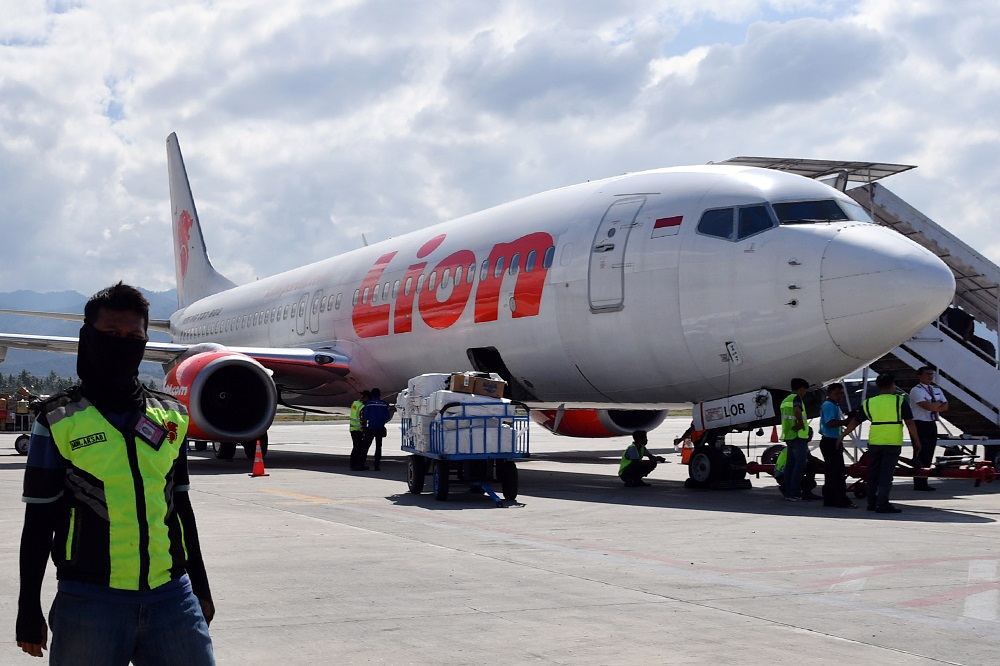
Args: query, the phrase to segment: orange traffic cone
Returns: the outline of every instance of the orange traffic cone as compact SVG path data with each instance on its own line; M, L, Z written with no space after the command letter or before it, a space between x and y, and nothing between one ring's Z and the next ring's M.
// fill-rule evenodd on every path
M770 442L773 443L778 443L779 441L776 425L772 427L772 433L770 438Z
M256 446L255 456L252 473L247 476L254 477L270 476L265 471L260 439L257 439Z

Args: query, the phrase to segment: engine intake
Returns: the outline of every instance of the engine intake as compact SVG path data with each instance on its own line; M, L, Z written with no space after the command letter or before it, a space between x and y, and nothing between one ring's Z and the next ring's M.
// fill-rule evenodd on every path
M626 436L630 435L636 430L650 431L662 424L668 414L667 410L618 410L566 409L560 419L558 410L531 410L531 417L535 422L558 435L587 438L596 438Z
M222 349L214 349L209 351L197 352L183 358L168 372L165 382L165 391L173 395L186 405L190 414L189 437L217 441L254 441L265 433L274 419L277 405L277 391L268 371L257 361L245 355Z

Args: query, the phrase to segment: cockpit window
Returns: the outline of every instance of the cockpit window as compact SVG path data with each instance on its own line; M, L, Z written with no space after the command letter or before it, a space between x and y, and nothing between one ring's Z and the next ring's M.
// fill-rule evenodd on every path
M862 206L853 202L848 202L840 201L839 204L846 212L851 220L866 222L872 222L872 219Z
M761 232L774 226L773 221L764 205L743 207L739 209L738 232L738 239L743 239L747 237Z
M704 211L696 230L702 234L732 241L741 240L777 226L766 205L759 204L735 208L727 208ZM734 222L736 231L734 235Z
M726 239L733 239L733 226L734 208L726 208L706 211L702 216L697 228L698 232L705 235Z
M838 202L831 199L821 200L777 203L772 204L781 225L806 224L846 221L851 219Z

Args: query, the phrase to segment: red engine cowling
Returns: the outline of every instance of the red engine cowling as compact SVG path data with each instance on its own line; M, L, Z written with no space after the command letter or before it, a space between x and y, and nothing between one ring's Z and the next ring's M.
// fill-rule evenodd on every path
M616 410L568 409L563 411L560 419L558 410L532 410L530 414L533 420L546 429L559 435L574 437L595 438L625 436L630 435L636 430L649 431L661 425L668 413L666 410Z
M193 351L183 358L167 373L163 390L186 404L190 415L189 438L217 441L254 441L265 433L273 421L277 405L277 391L268 371L257 361L245 355L220 348L206 351Z

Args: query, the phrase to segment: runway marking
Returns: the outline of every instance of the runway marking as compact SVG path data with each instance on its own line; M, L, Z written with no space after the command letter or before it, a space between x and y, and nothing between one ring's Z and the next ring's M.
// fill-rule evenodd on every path
M964 607L963 616L981 620L998 621L998 609L1000 598L1000 589L993 589L973 594L966 598ZM984 582L997 582L998 560L978 560L969 563L968 581L970 586L980 584Z
M829 586L829 591L834 592L857 592L863 590L868 579L868 574L875 570L875 567L865 566L850 568L844 571L840 581Z
M965 587L943 591L939 593L903 602L904 607L918 608L936 605L959 599L965 598L963 616L974 619L997 622L1000 617L1000 581L997 577L998 560L974 560L969 562L967 583Z
M343 499L334 499L330 498L265 488L260 488L257 492L267 493L311 504L341 504L364 503L383 502L382 498L365 498ZM285 504L295 504L292 502L286 502Z

